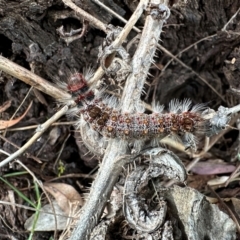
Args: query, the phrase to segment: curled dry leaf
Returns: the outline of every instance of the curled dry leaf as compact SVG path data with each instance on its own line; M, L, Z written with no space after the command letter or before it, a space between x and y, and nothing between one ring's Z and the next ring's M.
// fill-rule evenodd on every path
M154 209L153 206L149 207L146 200L147 195L145 196L148 183L150 179L157 178L164 176L170 179L176 179L181 182L185 182L187 174L184 166L180 159L174 154L170 151L159 147L148 150L141 151L141 155L149 162L149 167L143 166L139 166L127 176L125 184L124 201L124 215L131 228L135 229L140 232L145 233L152 233L158 231L159 227L163 226L166 222L167 207L167 203L163 198L159 198L158 206ZM172 231L170 226L169 231L171 236ZM167 224L166 226L166 232L167 230Z
M145 203L145 199L140 195L143 190L142 185L145 185L149 178L145 175L146 171L145 167L140 166L127 177L125 185L124 202L124 215L127 221L132 228L137 230L141 232L145 232L147 233L152 232L159 228L164 223L167 211L167 203L164 201L159 201L158 208L150 211L149 206Z
M46 183L48 184L44 184L44 186L45 190L51 194L56 200L59 206L64 212L68 214L71 213L71 205L77 202L78 206L82 206L83 204L83 199L77 191L70 185L62 183Z
M160 147L149 149L142 151L141 155L150 160L150 166L152 177L156 177L162 175L163 175L169 179L175 179L181 182L183 182L186 180L187 176L186 170L182 162L178 157L178 156L173 153L170 151L161 147Z
M0 130L5 129L14 125L21 121L25 116L28 112L32 105L32 102L31 102L26 110L23 115L15 119L6 121L4 120L0 120Z

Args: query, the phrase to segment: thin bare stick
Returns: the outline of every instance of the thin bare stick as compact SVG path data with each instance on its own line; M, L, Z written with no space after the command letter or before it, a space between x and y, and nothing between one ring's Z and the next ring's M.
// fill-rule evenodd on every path
M94 2L99 5L99 6L103 8L111 14L116 17L124 23L127 23L127 20L122 17L111 9L104 4L100 1L98 0L93 0L93 2ZM140 32L140 30L136 27L134 25L133 30L135 30L136 32Z
M234 18L236 17L240 10L240 7L236 12L224 26L222 29L222 31L226 31L227 26L231 23Z
M58 87L42 78L13 62L4 57L0 56L0 70L2 70L12 76L16 78L21 80L26 83L51 96L56 99L71 99L71 95L64 91L58 88ZM74 101L72 101L72 104L74 104Z
M19 106L18 107L10 119L11 120L14 118L17 113L24 103L31 92L33 88L33 86L31 86L31 87L28 91L26 95Z
M201 76L190 67L183 62L179 59L176 57L170 52L165 48L163 47L159 44L158 43L158 48L160 49L168 55L179 63L185 68L189 70L193 73L203 82L215 93L225 102L227 101L222 97L223 96L219 93L218 93L214 87L208 83L206 79Z
M106 32L106 25L104 24L96 18L91 15L80 8L76 5L70 0L62 0L64 3L66 5L72 9L74 10L74 12L82 18L83 18L83 20L89 21L90 24L95 27L105 32Z
M89 174L75 173L70 174L62 175L58 177L52 178L46 181L46 182L50 182L59 181L61 179L79 178L88 179L95 179L96 175L94 173L93 175Z
M162 30L163 21L156 21L151 17L147 17L145 24L139 44L142 47L138 47L134 55L132 62L132 67L133 71L129 76L126 82L126 87L124 89L122 97L122 107L123 105L122 111L131 112L136 111L136 108L139 103L140 95L141 97L143 87L146 80L149 69L153 61L154 54L157 47L160 34Z
M0 138L4 140L4 141L9 143L9 144L13 146L17 149L20 149L20 147L9 140L2 135L0 133ZM42 164L42 161L36 157L32 155L27 152L25 153L27 157L27 158L31 158L37 162L37 163ZM3 153L9 156L11 155L7 153L0 149L0 152L5 152Z
M228 108L227 110L227 114L231 114L238 113L240 110L240 104L235 106L231 108Z
M33 129L37 128L39 125L32 125L30 126L23 127L13 128L9 128L7 129L9 133L10 130L11 131L22 131L26 130ZM56 126L69 125L73 125L77 122L75 121L70 121L68 122L60 122L54 123L50 126ZM0 133L5 132L5 130L1 130Z
M200 42L208 40L216 36L217 36L217 34L213 34L213 35L208 36L197 41L191 44L187 47L182 50L175 55L173 55L177 58L180 55L194 46L200 43ZM174 60L172 57L165 65L163 69L161 70L162 72L163 73L167 68L172 61L174 61Z
M240 95L240 90L235 88L231 86L230 85L230 90L236 94Z
M57 120L67 112L68 108L69 107L65 106L59 111L43 124L41 125L39 125L38 129L35 131L37 131L24 146L22 146L19 150L12 154L7 158L0 163L0 167L2 167L6 164L13 160L25 151L26 151L27 148L31 146L33 142L37 140L51 124Z

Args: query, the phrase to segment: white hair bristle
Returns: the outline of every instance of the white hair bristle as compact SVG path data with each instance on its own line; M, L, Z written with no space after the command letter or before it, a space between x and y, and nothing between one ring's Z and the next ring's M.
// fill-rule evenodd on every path
M119 143L121 150L122 148L127 149L129 142L123 139L120 139Z
M70 117L78 117L79 113L80 112L79 107L76 106L72 108L67 111L67 116Z
M136 104L136 108L135 106L137 112L140 113L144 113L145 112L145 108L143 104L139 102L140 103Z
M81 127L86 125L88 129L89 128L90 130L90 125L85 121L82 115L81 114L79 118L78 116L78 118L75 124L74 124L76 129L80 129Z
M182 112L186 112L189 111L190 107L192 103L193 102L189 99L184 99L184 100L179 102L180 104L179 110Z
M91 67L87 67L83 69L83 74L86 80L87 81L88 81L93 77L94 73L94 69Z
M155 62L154 57L153 55L150 61L152 64L155 64L156 60Z
M141 93L142 95L146 95L146 93L145 88L143 88Z
M102 99L106 98L103 96L107 94L105 94L106 88L102 88L97 90L95 88L94 90L95 98L97 99L101 99L104 98Z
M138 152L140 152L143 146L144 142L143 140L135 140L133 144L134 149Z
M74 68L74 69L69 70L68 68L65 73L65 74L67 78L67 79L71 78L71 76L78 73L77 69Z
M67 84L66 82L58 79L55 79L53 80L56 85L63 90L66 90L68 85Z
M154 113L162 113L164 109L164 105L160 105L159 103L156 103L155 100L152 104L152 109Z
M181 108L181 103L178 99L174 99L170 101L169 106L169 111L172 113L178 113Z
M159 138L156 138L156 137L152 139L150 143L151 146L154 147L158 147L160 144Z
M62 99L57 99L57 102L61 104L61 105L65 105L69 106L73 104L73 102L74 102L72 98L70 99L64 99L60 98Z
M112 96L108 97L103 98L102 102L111 108L118 109L119 107L118 99L116 97Z
M147 73L149 77L155 77L149 72Z
M204 111L206 108L206 104L204 103L200 104L197 104L192 107L191 112L194 112L195 113Z

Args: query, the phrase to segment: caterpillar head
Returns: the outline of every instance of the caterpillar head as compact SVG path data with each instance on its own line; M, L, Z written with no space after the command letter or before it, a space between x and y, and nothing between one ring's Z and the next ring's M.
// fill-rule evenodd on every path
M70 93L74 95L76 95L87 92L89 89L89 87L85 78L83 74L79 73L73 73L75 74L71 74L71 75L68 79L68 83L67 88Z

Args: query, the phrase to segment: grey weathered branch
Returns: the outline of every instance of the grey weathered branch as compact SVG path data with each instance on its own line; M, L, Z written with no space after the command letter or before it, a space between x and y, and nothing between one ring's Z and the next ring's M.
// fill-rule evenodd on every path
M103 161L96 178L92 186L88 199L82 209L81 215L76 227L69 240L81 240L88 239L89 235L101 216L105 205L111 193L113 187L121 171L123 166L129 159L120 157L125 155L127 150L125 144L119 144L119 139L112 139L109 143L104 156ZM157 45L162 30L162 26L167 17L159 19L154 19L151 15L147 16L140 42L132 60L132 64L133 72L128 78L125 86L121 104L122 111L134 112L139 103L143 85L146 79ZM146 0L141 0L136 10L139 17L143 11L147 7L148 1ZM166 5L161 5L164 11L161 13L165 16L165 10L170 11L169 10ZM151 4L160 4L160 0L153 0ZM127 35L122 32L117 39L120 39ZM167 16L170 16L168 11ZM116 39L113 45L115 46ZM136 17L134 20L137 21ZM123 31L125 31L124 27Z

